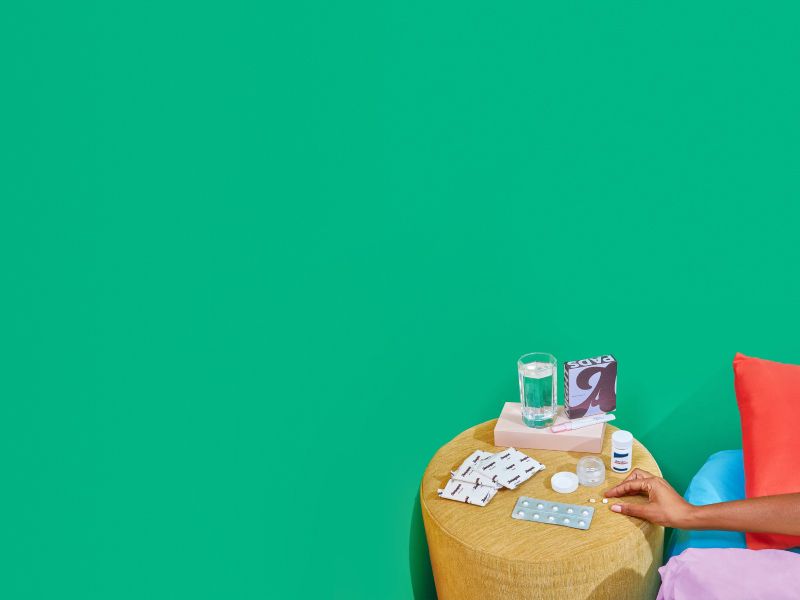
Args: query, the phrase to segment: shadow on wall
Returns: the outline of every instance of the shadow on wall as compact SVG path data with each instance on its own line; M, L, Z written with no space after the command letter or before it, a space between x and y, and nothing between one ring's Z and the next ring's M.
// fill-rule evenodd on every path
M414 600L435 600L437 596L430 562L429 553L420 506L419 494L415 493L411 517L409 540L409 566Z

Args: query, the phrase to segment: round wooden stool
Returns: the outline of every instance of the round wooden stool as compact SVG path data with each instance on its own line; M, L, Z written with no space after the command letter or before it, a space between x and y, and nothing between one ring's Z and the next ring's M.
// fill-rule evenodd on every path
M502 449L493 445L495 419L468 429L440 449L426 468L421 485L421 507L438 597L442 600L504 600L525 599L558 600L584 599L601 600L638 600L655 598L659 585L658 569L662 561L664 529L641 520L611 512L608 504L602 504L602 491L626 478L609 470L610 440L615 427L607 425L602 453L606 468L606 483L595 488L580 486L574 493L560 494L551 490L550 477L558 471L575 471L578 459L587 453L520 449L547 467L515 490L501 489L486 507L480 507L439 498L436 489L443 488L454 470L476 449L495 452ZM595 513L589 531L512 519L511 513L519 496L593 506ZM660 469L652 456L642 444L634 440L633 465L660 476ZM644 498L625 498L623 502L645 502ZM588 503L593 496L597 503Z

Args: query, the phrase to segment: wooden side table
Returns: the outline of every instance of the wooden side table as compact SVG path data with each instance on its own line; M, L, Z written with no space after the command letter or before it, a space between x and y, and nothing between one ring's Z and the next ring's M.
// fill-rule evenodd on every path
M474 450L499 451L493 444L494 419L464 431L437 452L426 469L421 486L421 507L438 596L442 600L513 600L517 599L540 600L639 600L655 598L659 585L658 569L662 561L664 529L641 520L611 512L608 504L602 504L602 491L626 478L609 470L610 442L614 427L607 424L602 454L607 470L606 484L595 488L582 487L570 494L558 494L551 489L550 478L554 473L565 470L575 472L578 459L587 454L542 450L521 450L547 467L515 490L501 489L487 506L479 507L439 498L436 489L443 488L453 470ZM512 519L511 513L520 495L596 507L590 530L585 531ZM634 441L633 465L659 475L660 470L653 457L641 443ZM644 502L645 498L626 498L624 502ZM598 500L593 504L587 502L592 496Z

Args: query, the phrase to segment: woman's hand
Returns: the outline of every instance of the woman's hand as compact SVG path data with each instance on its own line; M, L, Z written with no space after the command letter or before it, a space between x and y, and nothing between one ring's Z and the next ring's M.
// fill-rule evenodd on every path
M612 511L639 518L667 527L684 528L688 527L691 521L694 507L683 499L663 478L655 476L648 472L640 469L634 469L630 475L621 483L605 492L605 496L609 498L617 498L634 495L646 495L650 501L645 504L611 504Z
M663 526L685 529L703 529L774 533L800 537L800 493L795 493L761 497L699 506L689 504L663 479L636 468L624 482L604 492L606 497L617 498L633 495L646 495L650 502L643 504L611 504L611 511L644 519Z

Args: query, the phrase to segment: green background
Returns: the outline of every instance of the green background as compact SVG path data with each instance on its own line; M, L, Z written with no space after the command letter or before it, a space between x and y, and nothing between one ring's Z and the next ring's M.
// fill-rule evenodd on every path
M5 598L429 598L434 594L416 497L422 471L438 447L517 397L515 359L524 352L543 349L566 361L611 352L619 359L619 420L653 451L667 476L681 491L709 452L741 445L730 363L736 351L799 363L798 192L800 12L794 2L546 3L426 2L137 2L13 3L0 17L1 111L2 367L0 371L1 522L0 591Z

